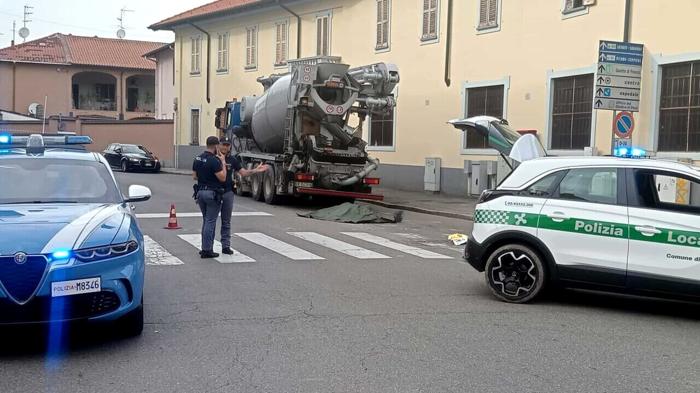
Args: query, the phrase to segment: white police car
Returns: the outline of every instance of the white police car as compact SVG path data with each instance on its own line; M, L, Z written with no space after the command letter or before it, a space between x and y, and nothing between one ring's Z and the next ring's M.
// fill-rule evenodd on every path
M487 283L496 297L508 302L521 303L532 300L550 283L571 287L623 292L662 297L677 297L700 302L700 170L682 163L652 159L639 159L612 157L542 157L545 151L534 136L522 137L497 118L481 117L450 121L457 128L487 136L491 146L520 163L497 188L483 192L476 207L473 230L465 251L465 258L477 270L485 273Z
M118 323L121 334L139 335L143 328L143 287L145 267L143 237L137 224L130 203L150 199L150 190L141 186L130 186L128 198L122 195L106 160L99 154L87 152L82 145L91 142L89 137L69 135L45 136L40 135L22 136L0 133L0 324L44 323L79 320Z

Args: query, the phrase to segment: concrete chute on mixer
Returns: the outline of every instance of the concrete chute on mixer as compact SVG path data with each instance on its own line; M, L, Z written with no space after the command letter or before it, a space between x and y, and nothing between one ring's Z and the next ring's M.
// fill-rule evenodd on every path
M379 179L368 177L370 173L378 168L379 162L367 154L365 141L361 140L363 124L369 116L390 114L396 105L393 92L399 81L398 68L392 64L378 63L354 68L342 63L339 57L315 57L288 61L291 72L258 78L264 89L262 96L247 96L227 103L224 108L217 109L216 128L234 140L234 149L243 165L250 168L266 162L272 168L263 176L255 176L248 180L236 177L238 194L251 193L254 198L274 204L282 195L319 195L349 198L382 199L381 195L371 194L371 186L379 184Z

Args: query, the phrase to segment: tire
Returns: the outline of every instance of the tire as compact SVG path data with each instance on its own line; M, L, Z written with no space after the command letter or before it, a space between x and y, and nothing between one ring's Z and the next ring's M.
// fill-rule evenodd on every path
M263 201L263 182L262 175L256 174L251 176L251 195L252 199L259 201Z
M234 173L234 182L236 185L235 190L235 194L238 196L244 196L249 193L244 191L243 184L243 178L238 173Z
M526 303L536 298L542 291L545 285L545 266L540 256L530 247L518 244L509 244L498 248L489 255L485 267L485 275L486 283L497 298L507 303Z
M136 337L141 335L143 331L144 325L144 311L143 298L139 307L130 312L121 318L118 322L118 329L117 331L120 336L127 337Z
M128 172L128 164L126 160L123 160L120 165L121 171L125 173Z
M273 205L278 203L280 198L276 193L275 176L274 170L275 169L271 168L263 174L262 188L263 190L263 197L264 201L268 204Z

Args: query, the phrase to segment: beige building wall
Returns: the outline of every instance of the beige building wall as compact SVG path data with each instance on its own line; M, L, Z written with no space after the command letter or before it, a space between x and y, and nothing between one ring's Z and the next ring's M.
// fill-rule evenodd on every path
M462 170L465 160L493 160L496 152L486 149L463 149L463 136L445 122L465 114L465 88L493 84L504 84L504 116L514 128L535 130L545 147L549 147L552 99L551 79L595 72L599 40L623 41L625 0L603 0L572 14L563 13L564 0L499 0L498 28L487 31L478 31L479 0L453 0L451 83L449 88L444 81L448 0L439 0L438 40L426 43L421 41L422 0L392 0L390 15L390 49L375 51L376 23L376 0L316 0L291 4L291 8L302 17L302 57L316 55L316 16L327 13L331 15L331 55L343 56L343 61L353 66L382 61L398 64L400 74L394 147L372 152L385 166L411 166L414 186L422 184L422 168L426 157L439 157L448 173L462 190L465 182ZM273 7L266 10L196 23L212 35L211 47L212 65L210 103L205 100L206 39L202 33L190 27L176 30L176 91L181 103L177 116L177 144L190 144L190 109L200 109L201 141L214 134L213 119L214 109L233 97L261 93L263 88L255 81L256 77L286 70L273 67L275 22L289 20L289 56L294 59L296 52L296 19L280 8ZM637 125L633 140L636 145L654 151L658 116L660 64L700 59L700 48L694 38L699 32L700 1L692 0L675 0L672 8L664 0L635 0L633 4L630 42L645 44L641 109L635 116ZM591 143L602 154L610 154L613 111L593 111ZM245 29L250 26L258 27L258 64L256 70L245 70ZM216 73L217 33L230 33L229 71ZM191 37L202 37L202 73L197 76L190 75ZM582 150L553 152L557 154L584 154ZM689 152L681 155L700 158L700 154Z

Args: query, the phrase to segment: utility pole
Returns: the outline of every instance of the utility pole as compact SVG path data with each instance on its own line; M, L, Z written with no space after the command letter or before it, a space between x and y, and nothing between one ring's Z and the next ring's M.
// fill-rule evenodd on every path
M27 23L31 22L32 20L28 18L34 13L30 11L32 11L34 7L28 5L24 5L23 20L23 26L22 31L26 31L26 34L20 34L21 36L24 35L22 38L23 38L23 42L26 42L26 36L28 36L28 32Z
M117 31L117 37L121 39L123 39L126 35L126 28L124 25L124 21L125 13L128 12L134 12L134 10L126 9L128 8L124 7L120 10L120 17L116 18L119 22L119 27Z
M13 20L12 34L11 46L14 46L16 37L16 20Z

